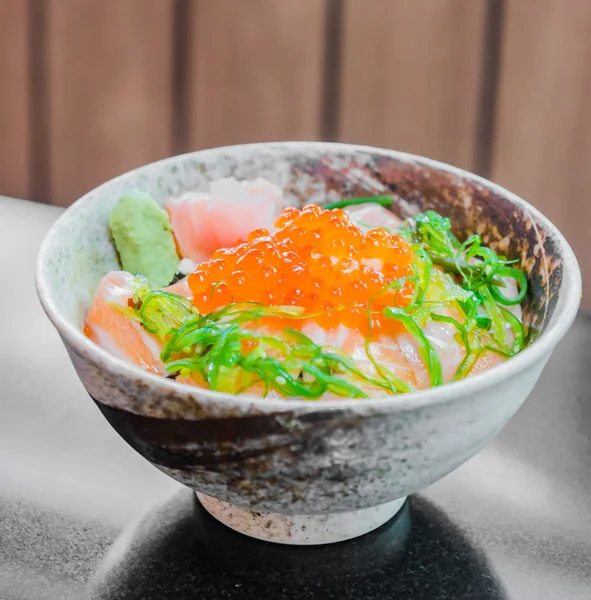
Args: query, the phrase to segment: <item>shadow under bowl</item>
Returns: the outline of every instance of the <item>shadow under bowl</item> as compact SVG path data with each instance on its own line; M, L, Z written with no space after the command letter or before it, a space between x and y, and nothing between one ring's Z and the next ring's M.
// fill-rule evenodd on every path
M345 544L304 548L272 545L238 535L213 520L185 489L149 511L138 521L123 531L98 567L89 586L91 600L132 599L153 600L173 597L177 600L194 597L206 589L210 598L252 598L280 600L310 599L333 600L411 598L469 600L508 600L501 583L488 559L439 508L419 496L406 503L395 519L367 535Z
M197 491L205 508L226 524L251 536L294 544L318 544L355 537L381 525L400 509L406 496L433 483L466 461L495 437L527 397L555 347L572 324L580 302L581 276L574 254L558 230L532 206L501 187L462 170L423 158L389 150L341 144L289 142L256 144L199 151L153 163L120 176L91 191L64 212L45 238L38 258L37 287L42 305L60 334L80 379L111 425L137 451L159 469ZM338 197L393 193L393 210L401 217L432 209L450 218L455 232L461 239L477 232L496 252L519 261L531 284L523 306L529 344L521 354L486 372L458 382L415 393L368 400L277 400L219 393L188 386L146 372L107 353L83 335L82 326L99 280L107 271L119 268L107 225L110 212L124 190L136 187L152 195L161 204L171 195L206 189L210 181L229 176L251 179L262 176L283 187L286 204L325 203Z

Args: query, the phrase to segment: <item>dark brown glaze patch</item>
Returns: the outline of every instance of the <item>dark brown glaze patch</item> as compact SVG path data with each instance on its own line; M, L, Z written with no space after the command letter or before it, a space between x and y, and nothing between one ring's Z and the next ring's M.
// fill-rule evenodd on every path
M103 414L120 435L137 451L155 464L171 468L190 467L199 467L216 470L230 463L252 459L260 461L278 452L288 452L296 459L300 449L312 438L322 439L325 432L339 428L346 430L356 428L363 418L349 411L323 411L298 415L292 411L261 415L198 420L185 420L149 417L108 406L97 400L93 399Z
M562 266L557 243L531 214L515 206L510 200L475 182L461 178L454 174L415 162L404 162L378 155L365 155L352 160L338 154L319 159L304 160L294 167L295 177L302 172L309 176L311 189L315 189L321 180L338 197L363 196L391 192L395 198L392 210L403 219L416 213L432 210L450 218L456 235L463 240L477 232L491 248L510 259L519 259L521 267L528 277L530 287L523 305L524 319L530 341L535 340L547 325L555 307L562 279ZM306 193L299 188L295 195L301 203L305 203Z
M150 462L187 485L209 495L233 502L238 498L249 498L249 503L256 506L268 503L286 508L295 502L303 504L310 488L310 482L317 482L327 500L342 494L351 481L356 481L371 474L366 465L352 464L333 457L335 440L350 439L351 446L358 443L357 432L362 422L367 426L374 420L381 420L381 416L363 417L348 411L323 411L296 415L290 411L259 416L249 416L199 420L165 419L139 415L106 405L95 399L97 405L110 424L129 445ZM379 468L373 476L380 477Z

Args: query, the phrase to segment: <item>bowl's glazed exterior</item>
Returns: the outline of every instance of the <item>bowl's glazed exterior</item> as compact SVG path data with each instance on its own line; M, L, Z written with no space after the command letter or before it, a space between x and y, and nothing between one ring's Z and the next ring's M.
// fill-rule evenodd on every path
M581 283L576 259L562 236L539 212L509 192L469 173L426 159L390 151L357 146L317 143L278 143L228 147L178 156L132 171L95 189L69 208L48 234L39 256L37 284L41 302L61 336L82 382L109 422L129 444L159 469L205 495L253 511L297 515L315 515L359 510L390 503L435 482L475 454L500 431L529 394L557 343L570 327L579 306ZM209 181L225 176L241 178L266 177L285 188L286 203L299 205L311 201L321 204L339 195L368 195L392 191L396 198L393 210L402 216L429 208L451 217L455 231L463 236L478 231L489 245L510 258L519 258L532 284L523 308L531 345L518 356L479 376L415 394L369 400L314 401L266 399L209 392L151 375L108 354L85 337L81 328L99 278L118 263L106 226L110 211L122 191L133 186L152 194L161 203L170 195L205 187Z

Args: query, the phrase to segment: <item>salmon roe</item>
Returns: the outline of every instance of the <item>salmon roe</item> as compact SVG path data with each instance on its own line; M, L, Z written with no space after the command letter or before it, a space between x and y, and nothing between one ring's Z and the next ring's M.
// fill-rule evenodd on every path
M409 243L401 237L381 229L371 229L365 234L351 222L348 215L340 209L324 210L315 205L308 205L302 210L291 207L285 209L278 219L274 233L261 229L253 231L245 242L231 248L216 250L211 260L201 264L189 277L188 282L194 298L193 303L203 315L233 302L251 301L270 305L290 305L303 307L306 313L320 313L313 317L322 328L332 329L341 324L366 334L368 327L367 304L389 283L412 274L413 252ZM408 280L401 289L384 291L372 301L372 333L393 333L401 329L397 320L380 318L384 306L406 306L414 288ZM300 321L292 319L274 319L274 325L296 327Z

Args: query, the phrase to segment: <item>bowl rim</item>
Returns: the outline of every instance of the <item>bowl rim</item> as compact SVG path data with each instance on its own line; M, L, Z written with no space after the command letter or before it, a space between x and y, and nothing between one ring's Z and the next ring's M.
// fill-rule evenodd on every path
M526 371L536 363L545 360L568 331L576 316L580 305L582 286L581 272L574 252L562 234L542 213L520 197L492 181L460 168L422 156L400 151L364 145L330 142L300 141L283 141L231 145L193 151L149 163L110 179L86 193L63 212L46 234L41 244L37 259L35 278L37 293L44 310L66 344L79 353L88 355L93 363L117 377L140 380L153 391L187 397L203 403L204 398L229 409L255 409L262 413L302 409L312 411L351 410L355 411L408 410L447 402L473 394L510 379ZM73 220L89 197L135 173L158 168L166 164L222 153L247 154L253 150L279 150L340 152L352 154L370 153L443 171L487 188L536 218L557 243L563 267L562 280L554 315L545 331L530 345L517 355L490 369L469 378L414 392L373 398L363 400L350 398L319 400L265 398L249 394L237 395L194 387L147 372L135 364L126 362L97 345L84 335L82 329L72 324L60 313L51 295L51 286L45 271L54 241L65 224Z

